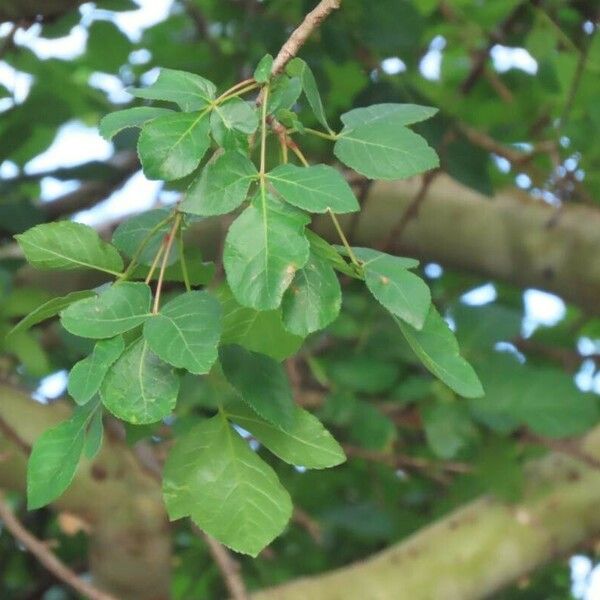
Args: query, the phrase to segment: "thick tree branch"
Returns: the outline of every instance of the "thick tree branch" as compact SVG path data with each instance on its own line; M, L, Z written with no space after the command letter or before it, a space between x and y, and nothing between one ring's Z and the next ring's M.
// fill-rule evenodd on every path
M116 600L115 597L96 588L85 581L69 568L51 551L47 545L27 530L15 515L0 494L0 521L11 533L29 552L35 556L40 563L60 580L67 584L77 592L90 600Z
M170 533L159 484L141 468L139 462L126 445L107 434L101 453L92 462L83 458L71 487L53 504L56 509L68 511L83 519L90 528L90 567L94 577L94 585L107 590L119 599L134 600L167 600L169 593L169 581L171 561ZM17 446L13 439L0 434L0 453L4 458L0 463L0 486L5 489L24 490L27 454L22 447L31 445L43 431L66 418L69 413L68 407L61 403L45 406L32 401L26 394L6 385L0 385L0 417L23 443Z
M303 600L310 597L325 600L363 600L367 598L426 598L430 600L475 600L487 597L549 560L566 553L600 532L600 512L596 509L600 498L600 472L564 455L550 454L546 458L529 464L526 469L527 486L523 499L516 504L506 504L487 496L471 503L396 545L362 562L322 575L303 579L253 595L254 600ZM596 429L586 439L584 445L585 452L600 458L600 429Z

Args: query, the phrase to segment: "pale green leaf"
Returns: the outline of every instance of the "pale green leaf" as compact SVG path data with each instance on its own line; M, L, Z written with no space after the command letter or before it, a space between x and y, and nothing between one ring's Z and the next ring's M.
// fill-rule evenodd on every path
M156 82L147 88L137 88L129 90L131 94L139 98L167 101L176 103L185 111L193 111L202 109L209 105L215 97L216 87L212 82L195 74L177 70L162 68Z
M180 368L184 368L194 374L204 374L208 372L217 358L217 348L221 332L221 309L219 301L206 291L191 291L179 295L163 306L158 314L151 317L144 323L143 335L150 349L160 358L171 365Z
M410 125L428 119L437 113L438 109L430 107L411 104L405 104L383 103L354 109L342 115L341 119L346 128L354 128L366 124L371 124L383 120L387 122L393 121L394 123L402 125Z
M304 267L297 272L292 283L283 296L282 305L282 314L285 327L293 333L303 336L326 327L338 316L340 310L342 298L340 285L336 275L331 265L315 253L311 253L308 261Z
M335 156L345 164L368 178L390 180L405 178L422 173L438 166L439 162L437 155L424 139L410 130L400 123L392 119L380 119L350 128L346 127L339 136L334 147Z
M113 337L130 330L143 323L150 315L151 293L150 289L145 283L125 282L113 284L95 297L81 300L71 305L61 312L61 322L64 328L71 333L78 336L99 339Z
M15 236L27 259L34 267L42 269L65 269L89 268L100 270L117 276L123 267L123 262L116 248L102 240L94 229L86 225L69 221L60 221L51 223L38 225L21 234Z
M272 424L285 429L291 428L294 424L295 407L291 389L283 367L275 360L265 355L249 351L238 345L229 345L220 347L220 360L224 375L229 382L239 393L242 399L257 413Z
M33 444L27 467L27 504L30 511L49 504L61 495L70 484L74 476L84 447L85 432L89 422L98 407L98 402L93 402L75 411L70 419L44 432Z
M181 210L188 213L206 216L225 214L240 206L246 198L250 186L257 173L255 166L245 155L235 151L230 151L222 154L204 168L199 178L195 180L187 191L185 198L181 205Z
M83 452L84 456L89 460L92 460L98 453L101 449L104 435L103 416L103 411L100 409L95 411L91 419L85 438Z
M69 373L67 391L77 404L82 405L86 403L97 393L108 370L124 351L125 346L122 336L98 341L95 346L92 354L76 363Z
M325 111L315 78L307 63L296 56L288 65L286 69L287 73L292 76L298 76L301 80L303 91L316 118L328 131L331 131L326 116Z
M209 131L209 120L205 112L193 113L178 113L157 118L151 121L143 127L138 143L138 151L144 172L149 179L163 180L172 180L182 178L194 171L198 166L210 144Z
M133 216L121 222L113 233L112 242L122 253L132 258L144 240L148 238L138 258L139 263L145 265L151 265L156 255L171 227L167 220L172 211L165 208L160 208L147 211ZM170 254L170 262L174 262L178 257L177 249L173 248Z
M281 485L275 473L247 444L231 427L221 414L200 424L183 436L178 438L170 452L165 465L163 479L163 493L169 517L175 519L189 516L202 530L236 551L255 556L277 536L281 533L292 514L292 504L288 493Z
M223 260L228 282L236 298L240 304L261 310L274 309L280 305L283 294L293 279L295 272L307 263L309 252L309 245L304 233L305 226L309 221L307 216L293 208L287 206L261 190L253 202L232 224L226 238Z
M353 250L356 256L361 260L366 284L373 295L386 309L396 316L402 319L417 329L421 329L428 314L431 303L431 294L428 286L421 278L407 270L407 265L416 266L413 260L394 256L367 249L357 248Z
M35 325L58 314L62 310L66 308L77 301L95 296L95 293L91 290L71 292L65 296L53 298L42 304L17 323L7 335L12 335L26 331Z
M285 164L279 166L268 174L268 180L278 193L288 202L293 205L310 212L323 213L330 210L336 213L347 213L359 210L359 204L347 182L337 170L327 165L318 165L307 167L301 167L291 164Z
M394 317L407 341L417 356L425 366L430 371L458 394L468 398L472 398L482 396L484 392L478 377L469 363L460 356L459 348L454 335L444 320L432 305L423 327L420 331Z
M259 62L254 72L253 77L257 83L266 83L270 79L273 62L274 60L272 55L266 54Z
M150 107L144 106L125 109L111 113L102 118L99 124L99 132L102 137L109 141L118 133L125 129L130 128L140 127L152 119L174 112L169 109L157 107Z
M217 292L222 305L223 313L223 331L220 343L227 344L238 344L249 350L267 355L279 361L295 354L303 343L303 338L291 333L284 328L280 310L260 311L240 305L235 299L227 286L222 286Z
M338 465L345 461L345 455L339 444L315 416L299 407L295 407L294 423L292 427L284 431L261 418L253 411L241 403L234 403L226 407L226 413L228 417L248 432L275 455L286 462L295 465L313 469L323 469Z
M179 387L179 379L171 367L162 361L150 350L146 341L140 338L126 349L109 371L102 384L100 392L104 406L119 419L135 424L146 424L156 422L168 416L175 408Z

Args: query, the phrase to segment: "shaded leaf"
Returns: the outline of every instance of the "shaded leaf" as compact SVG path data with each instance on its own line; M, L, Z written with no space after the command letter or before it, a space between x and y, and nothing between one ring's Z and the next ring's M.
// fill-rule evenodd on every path
M316 118L328 131L331 131L326 116L325 111L315 78L311 70L305 61L297 57L290 61L286 69L287 73L292 76L296 76L300 78L303 91Z
M257 413L272 424L284 429L291 428L294 424L295 407L291 389L283 367L275 360L265 355L249 351L238 345L221 346L220 353L220 360L224 375L232 386L238 391L242 399Z
M141 127L147 122L157 117L172 113L171 109L144 106L125 109L111 113L102 118L98 127L100 135L105 139L109 141L118 133L125 129L130 128Z

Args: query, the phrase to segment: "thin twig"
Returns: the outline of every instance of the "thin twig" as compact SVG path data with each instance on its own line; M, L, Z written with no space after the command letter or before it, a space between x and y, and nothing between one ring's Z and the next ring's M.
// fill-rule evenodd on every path
M165 247L159 274L153 306L152 310L153 314L157 314L160 306L160 300L165 270L172 246L181 222L181 213L178 213L175 218L171 231L169 232Z
M323 21L330 13L339 8L341 4L341 0L321 0L317 6L310 12L305 17L302 23L291 35L281 48L272 65L272 74L275 75L281 73L289 61L296 56L299 50L313 32Z
M243 580L240 575L240 569L239 565L224 546L193 524L192 528L206 543L213 559L217 565L223 577L227 588L233 600L249 600L249 595L245 587Z
M0 493L0 519L13 536L50 572L78 593L91 600L117 600L117 598L98 589L80 578L55 555L44 542L40 540L27 530L13 512Z

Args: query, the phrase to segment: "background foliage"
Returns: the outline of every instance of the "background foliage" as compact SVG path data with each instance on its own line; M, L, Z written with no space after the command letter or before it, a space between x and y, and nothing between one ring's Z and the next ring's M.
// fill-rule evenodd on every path
M430 283L434 302L456 332L463 355L472 363L484 386L485 397L467 399L457 395L425 371L390 318L358 282L344 276L342 314L327 328L304 341L281 327L278 313L254 315L221 287L218 293L224 306L232 306L223 324L227 341L254 340L254 348L286 363L297 401L314 412L334 432L350 459L345 465L325 471L295 469L259 450L289 491L298 512L287 532L255 560L242 559L243 574L249 588L266 587L303 575L323 572L359 559L388 546L487 491L508 502L519 500L526 478L522 465L552 448L573 453L569 437L587 433L599 420L596 376L598 309L574 297L549 320L540 324L526 277L484 277L466 261L461 271L423 262L418 272ZM478 2L458 0L440 2L382 0L376 3L349 2L324 23L301 51L320 85L327 124L339 130L339 116L353 108L387 101L440 107L438 115L413 127L438 151L442 172L489 199L508 188L525 204L536 202L553 206L552 220L577 203L593 211L600 194L598 79L600 53L595 2L537 1ZM8 73L2 99L0 229L3 241L0 266L2 333L8 332L19 319L50 298L99 283L88 275L56 276L27 268L11 237L37 224L68 218L101 203L140 169L134 154L137 132L127 129L113 138L114 157L38 173L27 164L50 147L61 127L74 120L96 127L101 117L119 108L147 105L115 90L149 85L158 66L203 74L223 90L249 76L265 53L275 54L293 27L312 6L311 2L176 0L165 17L131 38L119 26L117 16L139 8L128 0L108 1L63 11L39 24L19 21L34 36L57 41L76 28L87 36L83 51L67 58L45 57L27 37L5 25L2 60ZM65 332L53 321L3 340L2 375L5 382L34 391L45 376L68 369L92 350L88 343ZM204 544L183 520L173 524L173 575L171 587L173 598L221 597L225 588ZM219 376L190 377L182 382L176 420L127 430L128 444L151 440L162 458L163 446L215 407L215 398L230 393ZM0 561L2 598L35 598L49 590L65 599L70 595L24 553L14 552L14 541L3 531ZM47 509L26 514L27 525L40 536L58 539L57 553L75 568L86 572L87 536ZM566 562L558 561L498 596L504 598L570 598ZM195 242L200 248L191 277L199 283L222 278L222 265L208 262L220 258L221 223L211 218ZM302 146L313 161L337 164L329 143L302 135ZM46 202L48 179L74 183L74 191ZM411 205L414 212L443 175L425 177ZM399 224L392 234L401 239L411 220L391 211L378 219ZM108 209L97 220L97 229L108 238L117 224ZM370 184L352 181L364 211L369 211ZM166 200L190 182L166 183L158 201ZM469 244L451 222L441 225L455 237L455 245ZM373 228L369 246L393 246ZM302 103L299 112L310 127L320 127ZM552 256L553 248L533 243L537 257ZM509 257L516 274L527 269L520 256ZM105 256L106 268L120 270L113 257ZM15 492L10 499L22 511L22 496ZM350 236L355 234L351 217L343 221Z

